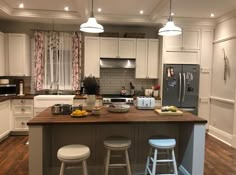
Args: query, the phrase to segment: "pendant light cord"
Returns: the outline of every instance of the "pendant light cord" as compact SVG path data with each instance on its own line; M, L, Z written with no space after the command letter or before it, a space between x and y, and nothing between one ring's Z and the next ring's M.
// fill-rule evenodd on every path
M91 17L94 17L93 8L93 0L92 1L92 6L91 13Z
M172 21L172 14L171 16L172 11L171 13L172 7L172 0L170 0L170 8L169 17L169 21Z

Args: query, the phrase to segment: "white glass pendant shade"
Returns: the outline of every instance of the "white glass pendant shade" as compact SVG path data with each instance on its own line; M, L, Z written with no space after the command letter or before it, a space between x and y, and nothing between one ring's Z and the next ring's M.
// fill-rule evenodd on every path
M165 26L160 29L159 28L159 33L157 34L164 36L171 36L180 35L182 33L182 29L179 27L175 26L174 22L169 20L166 24Z
M104 32L104 29L102 25L98 24L95 18L94 17L90 17L87 22L80 25L80 31L91 33L100 33Z

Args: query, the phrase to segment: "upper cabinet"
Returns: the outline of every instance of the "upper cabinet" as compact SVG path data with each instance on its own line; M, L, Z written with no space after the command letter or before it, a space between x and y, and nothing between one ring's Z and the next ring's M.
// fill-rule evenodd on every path
M5 54L4 49L4 33L0 32L0 76L5 76L6 74L6 73L5 66L6 68L5 63L5 57L4 52Z
M183 29L183 31L182 35L172 36L170 36L164 37L164 41L165 45L164 44L165 50L170 51L179 51L192 50L196 50L200 49L200 30L198 29Z
M100 62L99 51L99 37L85 37L85 44L84 67L84 76L94 75L97 79L98 78L100 77L100 67L99 60Z
M6 49L6 58L8 58L8 75L11 76L30 76L30 41L29 37L25 34L8 33L7 35L6 33L6 45L5 43Z
M159 58L159 40L157 39L137 39L137 43L136 62L136 78L147 78L154 79L158 78Z
M135 58L136 56L136 39L130 38L117 38L101 37L100 40L100 57L107 58Z

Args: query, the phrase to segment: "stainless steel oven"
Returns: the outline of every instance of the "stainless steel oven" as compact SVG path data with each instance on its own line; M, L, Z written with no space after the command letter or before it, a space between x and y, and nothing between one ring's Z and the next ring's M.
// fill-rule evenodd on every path
M103 94L102 96L102 100L103 104L119 103L128 104L133 105L134 99L133 101L133 97L128 95L123 96L119 94Z
M0 96L12 96L17 95L17 89L16 84L3 84L5 85L1 84L0 85Z

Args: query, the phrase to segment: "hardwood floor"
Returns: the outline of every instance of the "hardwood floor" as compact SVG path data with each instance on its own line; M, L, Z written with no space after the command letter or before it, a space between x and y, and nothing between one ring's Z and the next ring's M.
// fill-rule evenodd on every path
M28 175L28 145L25 144L28 138L27 136L11 136L0 143L0 175ZM212 137L207 134L206 139L205 166L204 175L236 175L236 150Z

